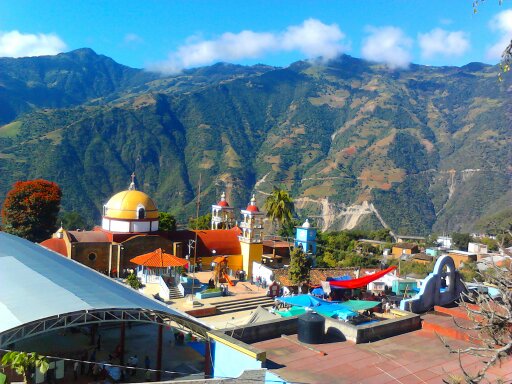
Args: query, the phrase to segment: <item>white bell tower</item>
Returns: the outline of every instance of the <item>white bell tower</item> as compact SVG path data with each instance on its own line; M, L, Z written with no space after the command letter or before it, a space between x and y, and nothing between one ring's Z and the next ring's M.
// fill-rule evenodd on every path
M212 205L212 213L211 228L212 230L223 229L229 229L233 228L235 224L234 215L234 208L229 206L226 200L225 192L223 192L220 200L216 205Z

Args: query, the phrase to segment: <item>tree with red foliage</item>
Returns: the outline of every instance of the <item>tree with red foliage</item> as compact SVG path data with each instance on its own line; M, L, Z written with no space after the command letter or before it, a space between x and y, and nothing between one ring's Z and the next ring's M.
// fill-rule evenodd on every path
M62 193L61 190L57 184L43 179L35 179L37 180L20 181L15 183L12 189L8 192L2 208L1 213L4 231L27 239L35 242L39 242L49 238L56 229L57 216L59 212Z

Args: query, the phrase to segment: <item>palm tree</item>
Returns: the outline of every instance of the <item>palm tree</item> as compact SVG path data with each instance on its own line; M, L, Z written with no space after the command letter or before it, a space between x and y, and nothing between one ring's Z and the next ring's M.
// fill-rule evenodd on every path
M272 192L266 199L264 204L264 208L266 212L266 216L271 219L273 223L279 223L280 226L291 221L293 217L294 207L293 200L290 196L289 192L283 189L274 186Z

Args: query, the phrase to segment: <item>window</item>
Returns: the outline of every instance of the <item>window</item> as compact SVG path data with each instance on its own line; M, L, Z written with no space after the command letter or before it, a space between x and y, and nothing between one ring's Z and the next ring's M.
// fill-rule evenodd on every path
M145 217L145 209L143 208L138 208L137 214L137 218L140 219L144 219Z
M98 255L94 252L90 252L88 256L89 262L90 260L92 262L96 260L97 256Z

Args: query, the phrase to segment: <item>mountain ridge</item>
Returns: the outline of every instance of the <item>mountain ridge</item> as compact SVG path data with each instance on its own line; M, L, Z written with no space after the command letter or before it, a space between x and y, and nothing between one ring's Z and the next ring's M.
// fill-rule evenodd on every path
M8 122L0 127L0 169L8 182L0 186L0 197L5 194L11 182L23 177L47 177L62 185L64 192L63 209L80 211L91 221L98 221L102 204L115 192L126 187L129 174L135 169L140 187L154 197L161 209L171 211L183 222L192 214L198 179L202 173L205 207L206 212L224 188L232 205L243 207L254 189L260 202L274 185L286 186L301 203L300 215L316 217L318 224L326 229L344 228L369 222L378 223L377 214L396 232L422 234L435 230L471 230L473 223L496 210L496 201L510 202L510 121L510 79L501 84L496 81L497 67L470 63L462 67L427 67L413 64L408 70L387 70L382 66L345 55L329 63L298 62L284 68L259 65L248 67L221 63L171 76L162 76L111 64L110 59L86 50L64 55L66 61L78 54L80 60L93 60L83 69L57 76L59 71L42 66L41 79L57 78L64 86L68 80L72 88L62 87L60 99L49 101L50 106L33 106L16 114L11 120L0 108L0 121ZM76 102L59 106L73 87L84 86L80 75L89 72L98 85L90 90L83 90ZM75 69L75 65L64 65L65 70ZM94 60L103 60L99 67Z

